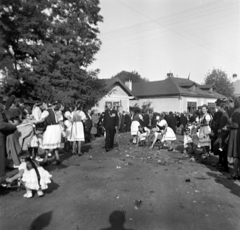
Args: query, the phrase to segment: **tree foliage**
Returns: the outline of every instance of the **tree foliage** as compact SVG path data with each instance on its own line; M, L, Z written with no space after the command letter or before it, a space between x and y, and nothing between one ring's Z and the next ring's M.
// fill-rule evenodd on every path
M152 102L150 101L145 101L141 106L137 103L136 103L132 106L130 107L130 111L135 111L133 112L139 111L137 112L141 111L143 113L148 113L146 112L153 113L154 109L152 105Z
M9 93L8 88L8 82L13 82L23 78L28 85L28 95L46 100L60 100L66 103L72 103L77 100L86 103L94 104L105 94L104 87L101 82L97 78L98 70L92 71L87 71L88 66L94 61L94 55L99 51L101 43L98 37L99 30L98 23L104 21L100 13L99 0L3 0L0 9L0 59L1 67L6 67L9 71L6 86L6 92Z
M233 96L234 92L234 87L232 82L228 79L227 74L223 71L219 69L214 69L206 76L205 80L205 84L214 84L216 92L217 92L227 97L229 97Z
M129 72L125 71L121 71L121 72L112 77L112 78L116 78L116 77L120 79L123 82L130 80L134 83L138 82L145 81L145 82L149 80L145 78L142 78L139 73L135 71Z

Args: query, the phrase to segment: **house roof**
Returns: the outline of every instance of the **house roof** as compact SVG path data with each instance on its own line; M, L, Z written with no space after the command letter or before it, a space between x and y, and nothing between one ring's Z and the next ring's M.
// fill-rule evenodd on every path
M233 83L234 87L234 93L237 97L238 96L240 95L240 80L237 80Z
M224 96L215 92L210 92L206 90L202 90L200 86L196 83L192 81L189 79L170 77L169 77L164 80L160 81L149 82L145 82L133 83L133 94L137 96L138 97L146 97L167 96L185 96L194 97L213 98L220 98L224 97ZM186 88L192 87L190 86L195 85L195 92L191 92Z
M199 85L199 88L205 90L209 90L210 89L215 85L213 84L207 84L203 85Z
M120 85L123 90L129 95L127 96L134 96L133 92L118 78L111 78L109 79L100 79L98 80L102 81L105 86L107 90L111 90L115 85Z

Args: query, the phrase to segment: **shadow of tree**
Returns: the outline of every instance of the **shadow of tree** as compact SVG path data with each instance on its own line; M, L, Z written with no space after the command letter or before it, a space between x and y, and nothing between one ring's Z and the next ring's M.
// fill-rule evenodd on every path
M30 227L30 230L41 230L48 226L50 224L52 217L52 211L50 211L45 213L44 213L37 217L32 223Z

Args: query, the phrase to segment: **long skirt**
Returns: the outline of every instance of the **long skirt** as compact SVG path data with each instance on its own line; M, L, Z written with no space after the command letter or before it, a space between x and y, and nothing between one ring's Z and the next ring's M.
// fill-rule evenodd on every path
M43 149L55 149L60 147L61 145L61 140L62 132L61 128L59 124L55 124L57 125L51 125L47 126L47 128L43 135Z
M163 136L161 141L163 142L166 141L175 141L177 139L175 134L173 130L171 129L173 128L167 127L167 131Z
M138 121L133 121L131 124L131 135L134 135L132 136L137 135L138 131L138 126L139 128L140 124Z
M204 147L209 146L210 150L211 148L211 140L209 135L211 132L211 130L209 126L202 126L204 127L200 127L199 136L199 144L198 142L199 147Z
M240 158L240 152L237 151L237 145L239 144L238 141L237 137L238 131L236 128L235 130L231 130L230 133L228 147L228 157L235 158Z
M76 121L78 122L74 122L72 126L71 135L70 133L69 141L73 142L74 141L85 141L84 129L82 121Z

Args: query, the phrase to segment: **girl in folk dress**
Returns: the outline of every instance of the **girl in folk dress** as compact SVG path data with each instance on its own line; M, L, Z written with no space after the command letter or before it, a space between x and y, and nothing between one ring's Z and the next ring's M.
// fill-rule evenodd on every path
M168 143L168 147L169 147L168 151L173 151L172 142L176 140L176 136L172 128L168 127L168 125L162 113L159 118L159 116L156 117L157 121L157 126L154 135L154 139L151 147L149 148L151 149L153 148L155 143L156 143L157 139L160 139L163 144L166 141ZM160 117L160 122L159 120Z
M67 150L71 147L70 144L70 137L72 129L72 122L71 113L68 111L66 111L64 115L64 116L67 120L64 121L65 133L65 150Z
M73 111L71 115L73 124L72 127L71 135L70 136L69 141L73 142L73 147L72 154L76 154L76 153L80 156L82 155L81 148L81 142L84 142L85 140L83 122L85 121L86 117L85 113L80 109L82 108L78 106L75 111Z
M28 152L25 152L20 155L20 159L21 163L18 169L19 171L16 175L11 178L7 178L6 181L11 184L14 180L21 179L21 181L24 185L26 189L26 193L22 196L26 198L30 198L33 196L32 191L33 190L37 190L37 193L39 197L45 196L44 195L43 190L47 189L48 188L48 184L52 181L49 179L53 176L48 173L48 172L37 164L37 162L31 160L31 159Z
M34 128L34 134L30 143L30 152L32 157L36 159L35 160L39 161L43 161L43 159L38 156L38 148L41 147L42 143L42 137L43 131L41 130L41 126L39 127L38 123L41 119L41 116L42 112L40 106L42 106L42 103L38 103L34 105L32 111L32 116L35 121L36 119L36 124Z
M202 115L199 120L199 128L200 126L199 135L199 146L202 147L203 151L203 158L209 157L209 152L211 148L211 141L210 137L211 131L210 125L211 117L207 112L208 108L207 105L203 105L202 108Z
M137 143L137 139L138 127L142 125L141 124L139 124L143 122L143 118L141 114L140 115L140 111L136 111L134 115L133 113L132 115L131 119L132 117L131 130L131 134L133 137L133 143L135 144Z
M46 129L46 130L43 135L43 146L42 146L46 153L45 158L45 162L47 162L49 151L52 150L55 154L56 160L56 164L58 165L61 163L59 157L58 150L61 145L62 130L60 125L58 121L54 110L56 105L57 105L57 102L55 102L50 108L46 110L42 113L42 117L41 121L45 121L47 126Z

